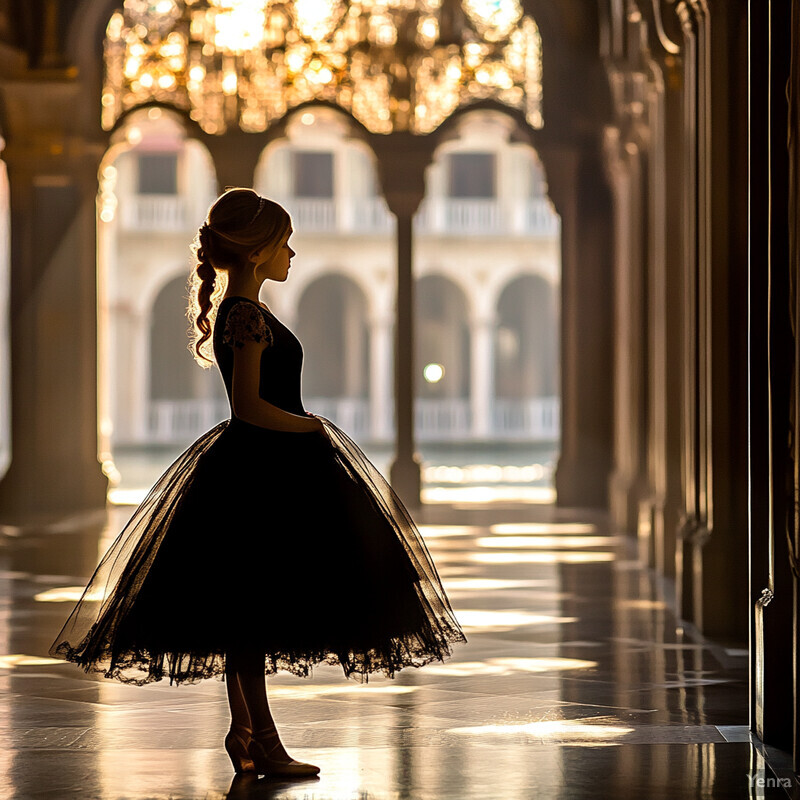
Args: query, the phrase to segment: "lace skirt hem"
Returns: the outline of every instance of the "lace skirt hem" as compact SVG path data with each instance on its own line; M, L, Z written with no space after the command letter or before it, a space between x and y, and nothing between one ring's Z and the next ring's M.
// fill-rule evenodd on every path
M314 650L265 652L265 675L273 675L283 671L301 678L312 677L314 665L341 665L345 678L355 677L363 684L368 683L370 674L382 674L391 680L399 670L408 667L420 668L435 661L443 662L453 654L448 643L465 642L463 635L454 631L433 649L421 647L418 641L390 643L391 650L370 649L365 652L333 652L326 649ZM77 664L87 673L99 673L106 678L127 684L141 686L168 678L171 685L193 684L212 678L225 679L226 652L193 653L137 651L88 661L83 647L73 648L66 642L62 642L50 652L55 656Z

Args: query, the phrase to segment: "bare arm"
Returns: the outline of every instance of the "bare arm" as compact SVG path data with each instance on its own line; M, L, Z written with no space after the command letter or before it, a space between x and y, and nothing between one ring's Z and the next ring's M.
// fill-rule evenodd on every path
M285 411L259 397L260 363L261 356L266 344L248 340L242 346L234 347L234 360L232 384L232 406L234 415L244 421L257 426L282 431L304 433L323 431L322 423L314 417L298 415Z

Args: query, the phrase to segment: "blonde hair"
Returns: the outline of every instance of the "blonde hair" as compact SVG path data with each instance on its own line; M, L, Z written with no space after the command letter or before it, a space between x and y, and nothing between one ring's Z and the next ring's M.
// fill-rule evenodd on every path
M255 250L270 244L278 247L290 232L291 224L289 214L278 204L259 195L251 189L233 188L223 193L211 207L192 244L192 249L197 262L189 278L189 303L187 314L192 324L190 331L190 348L200 366L209 367L214 361L211 337L219 301L224 293L227 281L219 279L220 274L245 267L248 258Z

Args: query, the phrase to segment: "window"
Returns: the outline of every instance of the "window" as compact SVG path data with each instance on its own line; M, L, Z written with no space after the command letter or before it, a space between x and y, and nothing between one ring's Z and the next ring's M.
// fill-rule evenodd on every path
M491 153L469 152L451 154L449 158L449 196L455 198L492 198L496 196L495 177L495 156Z
M303 151L293 151L293 162L294 196L298 198L333 198L333 152Z
M177 153L173 152L160 153L141 153L138 157L138 194L146 194L173 195L177 194Z

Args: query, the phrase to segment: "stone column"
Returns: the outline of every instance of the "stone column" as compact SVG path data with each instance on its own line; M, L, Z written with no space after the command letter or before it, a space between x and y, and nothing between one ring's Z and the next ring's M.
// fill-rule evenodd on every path
M644 277L642 230L644 224L641 155L638 145L615 127L608 127L606 134L606 158L614 199L615 268L614 293L615 356L614 363L614 469L610 484L610 509L612 521L619 530L633 533L640 530L640 505L648 496L646 465L646 385L647 376ZM641 531L642 556L649 561L651 557L651 538L648 524Z
M0 485L0 517L5 522L28 522L52 514L100 509L105 506L107 486L98 458L96 214L97 171L106 146L63 131L81 87L67 81L26 81L5 80L2 95L11 122L5 156L8 166L12 226L10 308L11 354L11 464Z
M472 426L472 437L479 439L486 439L490 437L493 429L492 413L494 392L494 319L488 315L482 314L472 321L470 327L470 352L471 356L470 375L470 391Z
M387 411L391 402L391 376L390 369L392 362L391 322L385 318L371 319L370 330L370 384L369 389L370 411L370 430L372 438L379 440L388 439L390 434Z
M413 218L425 194L424 171L431 159L431 145L425 139L402 132L384 136L372 135L371 143L377 157L379 177L387 204L397 221L397 313L395 331L395 388L396 454L390 469L390 482L404 502L412 508L418 508L420 504L421 478L421 461L415 449L414 422L414 344L413 253Z
M612 421L612 318L609 288L612 284L609 241L611 226L609 192L600 163L588 145L563 145L545 141L537 148L547 171L550 196L561 218L562 279L561 285L561 451L555 477L558 506L606 508L608 500Z

